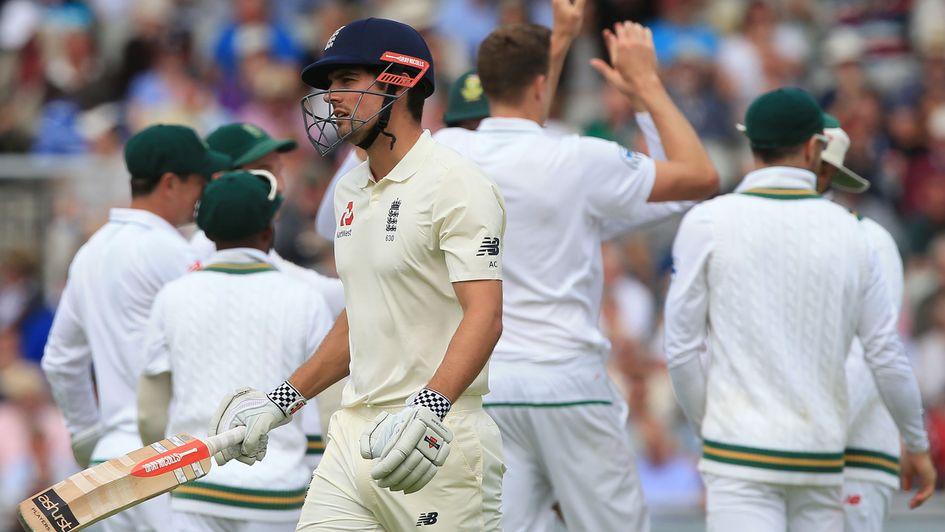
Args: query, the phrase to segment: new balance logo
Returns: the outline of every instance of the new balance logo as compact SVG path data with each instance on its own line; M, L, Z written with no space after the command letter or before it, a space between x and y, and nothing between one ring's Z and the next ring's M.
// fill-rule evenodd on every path
M498 237L485 237L478 251L476 256L495 256L499 254L499 242L500 242Z
M426 513L421 513L418 519L416 526L432 525L436 523L438 514L437 512L430 512Z

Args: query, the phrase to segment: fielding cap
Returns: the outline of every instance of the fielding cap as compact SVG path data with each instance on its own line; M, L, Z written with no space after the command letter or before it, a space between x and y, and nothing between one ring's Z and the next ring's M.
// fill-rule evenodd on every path
M207 185L199 205L196 220L197 224L212 241L222 240L235 241L254 235L269 226L283 199L276 191L276 179L270 172L262 170L242 171L227 172Z
M821 157L822 161L833 166L838 170L831 182L832 187L842 190L855 193L862 193L869 189L870 182L844 166L845 155L851 143L848 135L840 126L839 121L830 114L824 113L824 133L829 139L826 147L822 152Z
M232 159L232 167L235 168L256 160L274 151L282 153L294 150L297 146L296 140L287 139L276 140L262 129L254 125L246 123L235 123L222 126L211 133L206 139L211 149L224 153Z
M749 138L752 149L768 149L795 146L801 144L812 136L823 131L824 127L823 113L819 105L809 93L800 88L782 88L764 94L755 99L746 112L744 125L736 126Z
M148 127L130 138L124 147L124 155L127 168L133 179L158 180L165 173L170 172L182 176L190 174L199 174L209 179L213 173L228 169L231 165L231 159L226 155L210 149L209 145L190 128L180 125L159 124Z
M464 121L484 119L490 116L489 104L482 87L478 74L473 70L463 74L451 85L448 97L446 112L443 117L443 122L448 126L455 126Z

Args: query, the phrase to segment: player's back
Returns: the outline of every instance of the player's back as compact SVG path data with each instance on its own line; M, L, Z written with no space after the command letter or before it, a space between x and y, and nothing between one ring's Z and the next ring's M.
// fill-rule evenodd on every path
M227 251L215 254L204 269L189 274L167 285L156 300L148 344L149 364L145 373L154 374L170 370L173 390L167 430L168 435L183 432L203 437L216 406L205 398L226 395L242 385L262 389L274 388L312 354L332 323L331 314L323 297L311 288L263 262L221 265L219 260ZM226 493L220 486L268 491L296 491L307 484L311 472L303 463L307 445L300 418L270 435L265 467L238 467L214 468L202 481L202 497L191 496L193 490L184 490L173 499L175 509L197 505L193 511L226 517L234 508L214 503L226 500ZM256 505L256 510L276 510L278 505ZM270 493L257 493L261 497L275 497ZM266 518L257 514L251 518Z
M561 361L578 357L589 352L605 356L610 346L598 327L600 303L603 286L601 259L602 224L605 220L630 218L645 202L651 190L655 171L652 160L609 141L550 132L530 120L506 118L485 119L477 132L453 128L439 131L435 138L473 161L498 184L507 205L507 226L505 231L503 334L494 351L493 360Z
M130 434L134 441L110 444L108 435L100 446L116 448L97 451L96 455L121 453L140 446L137 434L135 399L137 382L144 365L143 345L149 313L156 294L165 283L185 273L192 260L187 241L168 223L152 213L134 209L114 209L108 223L96 232L77 254L70 267L68 285L59 309L74 315L90 348L95 371L102 422L106 432L117 429ZM58 338L52 338L49 347L56 348Z
M715 453L703 468L727 468L732 462L723 445L736 443L744 448L842 453L846 410L844 359L855 332L870 267L869 246L855 216L838 206L811 193L774 190L771 194L756 192L729 194L695 207L682 226L698 221L704 224L713 244L707 267L710 366L707 372L707 403L703 431L707 452ZM838 473L836 463L822 470L812 466L808 473Z

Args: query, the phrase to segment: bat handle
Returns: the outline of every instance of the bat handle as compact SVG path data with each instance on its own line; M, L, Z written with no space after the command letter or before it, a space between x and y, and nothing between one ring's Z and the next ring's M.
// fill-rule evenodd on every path
M208 447L211 455L212 455L224 449L241 443L245 436L246 426L240 426L210 437L205 441Z

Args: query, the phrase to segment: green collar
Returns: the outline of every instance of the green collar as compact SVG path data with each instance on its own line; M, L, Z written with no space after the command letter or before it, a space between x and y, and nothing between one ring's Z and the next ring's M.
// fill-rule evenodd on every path
M263 262L237 263L230 262L225 262L207 265L199 271L209 271L233 274L248 274L265 272L270 271L277 271L274 267L267 263Z
M770 199L785 200L810 199L821 198L822 196L815 191L810 189L780 188L767 187L765 188L754 188L743 191L742 194L766 198Z

